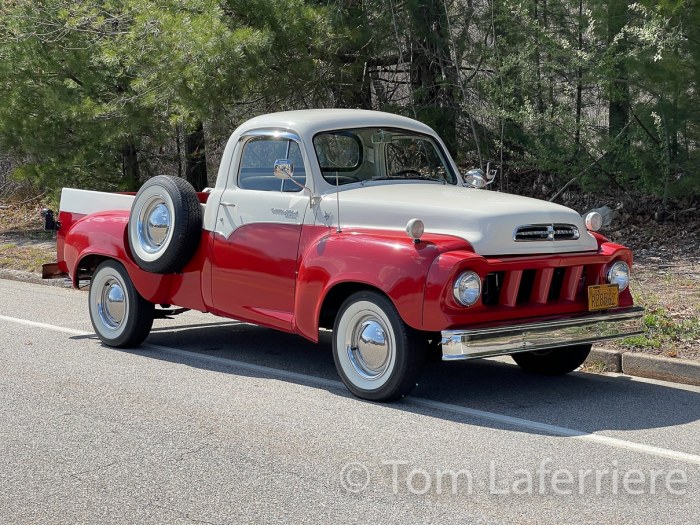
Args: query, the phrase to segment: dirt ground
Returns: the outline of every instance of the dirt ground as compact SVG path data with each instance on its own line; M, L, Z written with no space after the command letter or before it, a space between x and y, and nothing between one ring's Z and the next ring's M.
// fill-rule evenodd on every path
M673 215L664 222L655 221L648 213L627 213L618 211L611 227L603 231L610 239L633 248L635 256L631 287L636 302L647 309L645 321L647 329L646 335L607 344L618 348L675 357L700 360L700 216L697 212ZM55 261L55 234L42 229L43 224L40 215L42 203L27 203L18 206L0 203L0 269L40 272L42 263Z

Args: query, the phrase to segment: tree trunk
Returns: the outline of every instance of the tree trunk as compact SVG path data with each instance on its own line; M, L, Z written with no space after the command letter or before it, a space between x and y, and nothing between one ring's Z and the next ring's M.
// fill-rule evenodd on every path
M368 67L367 68L368 51L371 46L371 33L366 27L368 23L365 12L365 6L363 0L346 0L338 10L338 23L350 29L351 35L337 55L339 59L336 81L331 87L335 107L342 108L372 109L371 84Z
M450 153L456 155L457 145L457 125L459 106L457 94L458 74L450 52L450 36L443 3L438 0L431 0L409 6L417 43L412 62L411 81L413 85L413 103L418 117L432 126L443 138Z
M579 64L576 70L576 118L575 141L577 148L577 154L579 153L581 144L581 127L583 103L583 67ZM578 13L578 29L577 40L579 52L582 52L584 43L583 38L583 18L584 14L583 5L583 0L579 0Z
M538 116L541 117L544 113L544 100L542 92L543 91L542 72L541 61L540 28L539 1L535 0L533 7L534 11L533 15L535 20L535 52L536 82L536 103ZM543 125L541 119L538 125L540 136L543 132Z
M133 142L130 139L122 148L121 152L122 160L122 186L125 191L137 191L140 185L140 173L138 161L138 151Z
M202 191L208 184L205 149L204 131L202 122L199 122L193 131L186 136L186 163L185 178L193 186L196 191Z
M623 58L617 58L612 74L613 78L610 85L609 102L609 137L616 137L625 127L629 119L629 112L630 94L626 66ZM626 24L629 16L628 7L628 0L608 0L608 43L612 43L614 38L622 31ZM624 37L619 42L619 56L622 56L626 46ZM622 136L623 144L627 139L627 133Z
M175 129L176 151L177 155L178 173L178 177L182 178L182 156L181 149L180 126L176 124Z

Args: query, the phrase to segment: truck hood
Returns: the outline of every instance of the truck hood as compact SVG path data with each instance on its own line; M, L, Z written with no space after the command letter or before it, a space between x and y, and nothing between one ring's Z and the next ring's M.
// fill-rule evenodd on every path
M409 219L418 218L424 222L426 233L436 233L461 237L470 243L478 254L486 256L509 255L548 254L597 250L597 241L587 230L581 216L573 210L563 206L535 199L492 191L430 183L392 181L388 183L375 182L365 186L341 187L339 194L341 228L391 229L404 230ZM557 224L574 225L579 233L579 239L522 241L514 241L514 233L520 226ZM324 195L319 207L321 221L330 226L337 226L337 206L334 192Z

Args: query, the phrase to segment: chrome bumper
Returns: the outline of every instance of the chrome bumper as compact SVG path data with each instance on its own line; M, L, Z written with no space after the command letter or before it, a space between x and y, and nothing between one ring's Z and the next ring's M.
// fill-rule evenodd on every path
M497 327L442 331L442 359L446 361L479 358L510 354L527 351L540 350L578 344L591 343L630 336L643 333L643 307L632 307L619 312L601 313L550 321Z

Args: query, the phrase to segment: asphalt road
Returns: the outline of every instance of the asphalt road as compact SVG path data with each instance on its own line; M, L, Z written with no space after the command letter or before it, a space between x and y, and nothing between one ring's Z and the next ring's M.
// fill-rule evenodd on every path
M344 389L335 372L328 336L317 346L296 337L195 312L158 322L142 349L121 351L103 347L91 331L86 292L0 280L0 520L4 523L461 523L700 523L700 388L661 382L581 373L545 379L525 374L512 365L491 361L429 364L415 395L393 404L375 404L355 399Z

